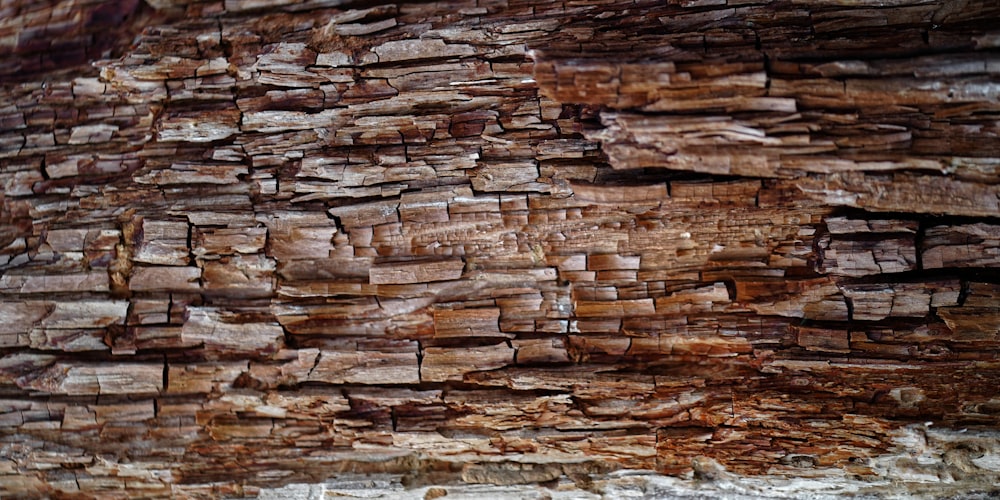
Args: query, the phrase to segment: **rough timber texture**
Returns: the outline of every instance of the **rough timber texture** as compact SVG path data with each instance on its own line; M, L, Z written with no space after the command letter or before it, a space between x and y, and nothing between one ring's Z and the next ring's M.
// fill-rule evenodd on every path
M0 14L0 495L93 498L336 495L531 497L697 494L786 495L847 493L952 495L992 490L1000 479L1000 9L992 0L571 1L481 0L399 3L334 0L66 0L3 0Z

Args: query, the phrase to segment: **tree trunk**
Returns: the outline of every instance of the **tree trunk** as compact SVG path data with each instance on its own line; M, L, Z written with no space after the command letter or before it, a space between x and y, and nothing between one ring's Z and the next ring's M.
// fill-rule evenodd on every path
M379 2L340 0L8 0L0 4L0 468L0 495L88 498L296 496L339 493L433 498L449 493L501 497L743 494L769 497L843 493L951 495L998 490L1000 469L1000 4L991 0L656 0Z

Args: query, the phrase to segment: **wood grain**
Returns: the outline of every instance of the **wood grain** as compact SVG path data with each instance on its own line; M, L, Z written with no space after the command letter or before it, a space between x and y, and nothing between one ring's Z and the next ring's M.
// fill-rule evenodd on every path
M483 496L670 494L729 483L748 496L832 493L957 495L995 491L1000 481L1000 154L1000 5L987 0L592 1L468 0L388 3L317 0L13 1L0 5L0 445L0 496L81 498L254 497L279 486L334 481L327 491L358 492L351 478L368 477L371 494L440 496L450 492Z

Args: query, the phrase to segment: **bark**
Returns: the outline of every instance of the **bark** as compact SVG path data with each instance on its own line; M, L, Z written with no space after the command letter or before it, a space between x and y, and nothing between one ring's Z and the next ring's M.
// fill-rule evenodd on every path
M986 0L580 1L482 0L398 3L309 0L12 1L0 5L0 360L0 495L29 497L240 497L320 494L533 496L894 494L959 495L993 492L1000 481L1000 80L1000 4Z

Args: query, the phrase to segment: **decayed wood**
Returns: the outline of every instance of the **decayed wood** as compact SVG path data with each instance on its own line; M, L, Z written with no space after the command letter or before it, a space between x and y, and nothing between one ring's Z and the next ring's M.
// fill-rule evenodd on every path
M367 477L373 494L528 496L570 491L582 496L736 491L750 495L901 492L918 487L936 496L995 489L1000 480L1000 284L999 6L990 1L529 1L355 2L336 0L82 0L15 2L0 5L0 387L0 496L144 497L248 497L282 484L327 482L328 492L358 493L352 478ZM618 469L653 471L654 475L615 475Z

